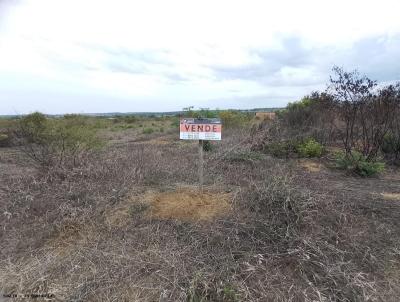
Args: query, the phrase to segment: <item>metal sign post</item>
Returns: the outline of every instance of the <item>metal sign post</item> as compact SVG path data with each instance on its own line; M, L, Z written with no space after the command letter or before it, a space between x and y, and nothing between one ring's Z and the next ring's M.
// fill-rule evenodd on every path
M186 119L182 119L180 123L180 139L187 140L198 140L199 156L198 170L199 178L199 183L200 191L203 192L204 176L204 160L203 156L204 140L221 140L221 136L222 128L221 120L216 118L204 118L200 119L188 118Z
M199 181L200 191L203 192L203 188L204 178L203 180L204 174L204 167L203 150L203 140L199 140L199 173Z

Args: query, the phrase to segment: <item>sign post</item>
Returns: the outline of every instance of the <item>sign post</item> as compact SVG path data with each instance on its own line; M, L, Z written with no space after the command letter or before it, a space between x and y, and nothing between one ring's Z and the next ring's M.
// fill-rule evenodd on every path
M185 118L180 121L180 139L185 140L198 140L199 142L198 146L199 150L199 167L198 171L199 177L199 184L201 192L203 187L204 181L204 173L203 144L203 140L221 140L221 136L222 128L221 120L216 118L201 118L197 119L191 118Z
M199 184L201 193L203 191L204 175L204 168L203 151L203 140L199 140L199 176Z

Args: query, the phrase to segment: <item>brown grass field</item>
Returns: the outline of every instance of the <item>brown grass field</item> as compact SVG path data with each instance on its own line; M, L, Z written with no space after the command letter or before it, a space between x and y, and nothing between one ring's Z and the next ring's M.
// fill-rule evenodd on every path
M102 129L99 134L109 143L91 156L85 166L66 171L49 170L44 172L15 147L0 147L0 294L53 294L52 301L338 301L400 301L400 174L396 168L389 168L379 177L361 178L330 168L329 158L313 159L277 159L264 154L254 158L242 155L250 153L251 141L248 128L224 129L222 141L213 143L213 150L205 153L205 183L202 193L197 186L197 142L180 141L178 130L170 126L166 131L143 134L142 128L151 127L158 129L170 123L148 120L143 126L122 130ZM27 298L3 298L7 301L27 301ZM45 301L36 297L33 301Z

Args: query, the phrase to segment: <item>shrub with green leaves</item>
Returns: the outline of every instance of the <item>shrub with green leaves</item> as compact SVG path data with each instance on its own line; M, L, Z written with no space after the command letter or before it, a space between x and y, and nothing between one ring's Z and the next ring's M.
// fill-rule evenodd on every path
M312 138L310 138L304 142L297 145L296 148L297 153L302 157L306 157L310 158L315 157L320 157L322 154L324 150L323 146Z
M2 133L0 133L0 147L5 147L9 146L10 142L10 138L8 134Z
M152 134L154 131L154 129L152 128L147 127L149 128L144 128L142 132L144 134Z
M19 124L17 128L17 136L19 140L19 144L24 152L31 158L43 166L54 166L73 167L82 164L83 160L93 151L101 147L104 143L98 138L96 128L90 125L85 117L72 115L59 119L51 119L40 113L36 112L28 115L19 120Z
M180 122L179 118L174 117L171 123L171 127L175 128L179 128L180 124Z
M136 122L137 121L137 117L132 115L133 116L125 116L123 119L124 122L130 124L132 124Z
M384 154L386 155L393 156L397 159L400 155L400 137L391 132L388 132L384 137L384 138L381 149Z
M338 152L336 155L336 167L340 169L346 170L357 174L364 177L374 176L384 171L385 167L385 163L378 161L367 161L366 157L358 152L354 151L350 154L346 154L345 152Z
M205 152L209 152L212 151L213 147L213 146L210 141L206 140L204 140L203 143L203 149Z
M245 125L249 123L253 116L251 114L245 113L238 111L232 110L229 110L225 111L219 112L219 116L222 122L224 128L231 128L240 127Z

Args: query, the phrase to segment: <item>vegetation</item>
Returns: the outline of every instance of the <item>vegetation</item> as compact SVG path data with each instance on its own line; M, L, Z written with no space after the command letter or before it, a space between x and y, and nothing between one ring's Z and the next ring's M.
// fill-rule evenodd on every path
M274 142L270 142L270 143L265 145L263 151L277 157L289 157L290 154L295 152L295 145L290 141L275 141Z
M144 134L152 134L154 131L154 129L149 127L145 128L144 128L142 132Z
M19 140L19 144L22 150L32 159L44 167L52 167L56 166L65 168L68 167L75 167L81 165L90 154L93 151L101 147L102 143L100 139L96 136L96 129L87 124L85 117L74 115L69 115L59 120L55 120L47 118L42 114L37 112L28 115L19 120L16 135Z
M344 152L338 152L336 155L336 164L338 168L353 172L363 177L374 176L384 171L385 165L383 162L377 161L372 162L367 160L367 158L362 154L354 150L351 154L347 154Z
M5 147L10 146L10 138L8 134L4 133L0 133L0 147Z
M325 92L315 92L299 101L288 104L287 108L277 113L278 119L274 122L268 121L259 127L258 137L253 138L253 150L264 150L277 157L287 157L292 153L297 152L300 157L318 157L322 155L324 145L336 146L340 143L346 156L339 156L340 166L344 166L363 176L374 175L384 170L384 166L379 161L382 156L391 162L398 162L399 156L400 126L398 117L400 112L400 84L377 87L377 83L365 76L361 76L357 71L346 72L342 68L334 67L330 83Z
M322 155L323 151L323 146L312 138L311 138L304 141L306 142L301 143L296 146L296 150L300 156L301 157L310 157L308 158L315 157L319 157Z
M252 118L252 115L245 113L240 112L240 111L229 110L227 111L223 111L219 112L219 116L221 119L224 128L228 128L243 127L248 124Z
M203 143L203 149L205 152L209 152L212 151L213 147L212 143L210 141L206 140L204 140Z

